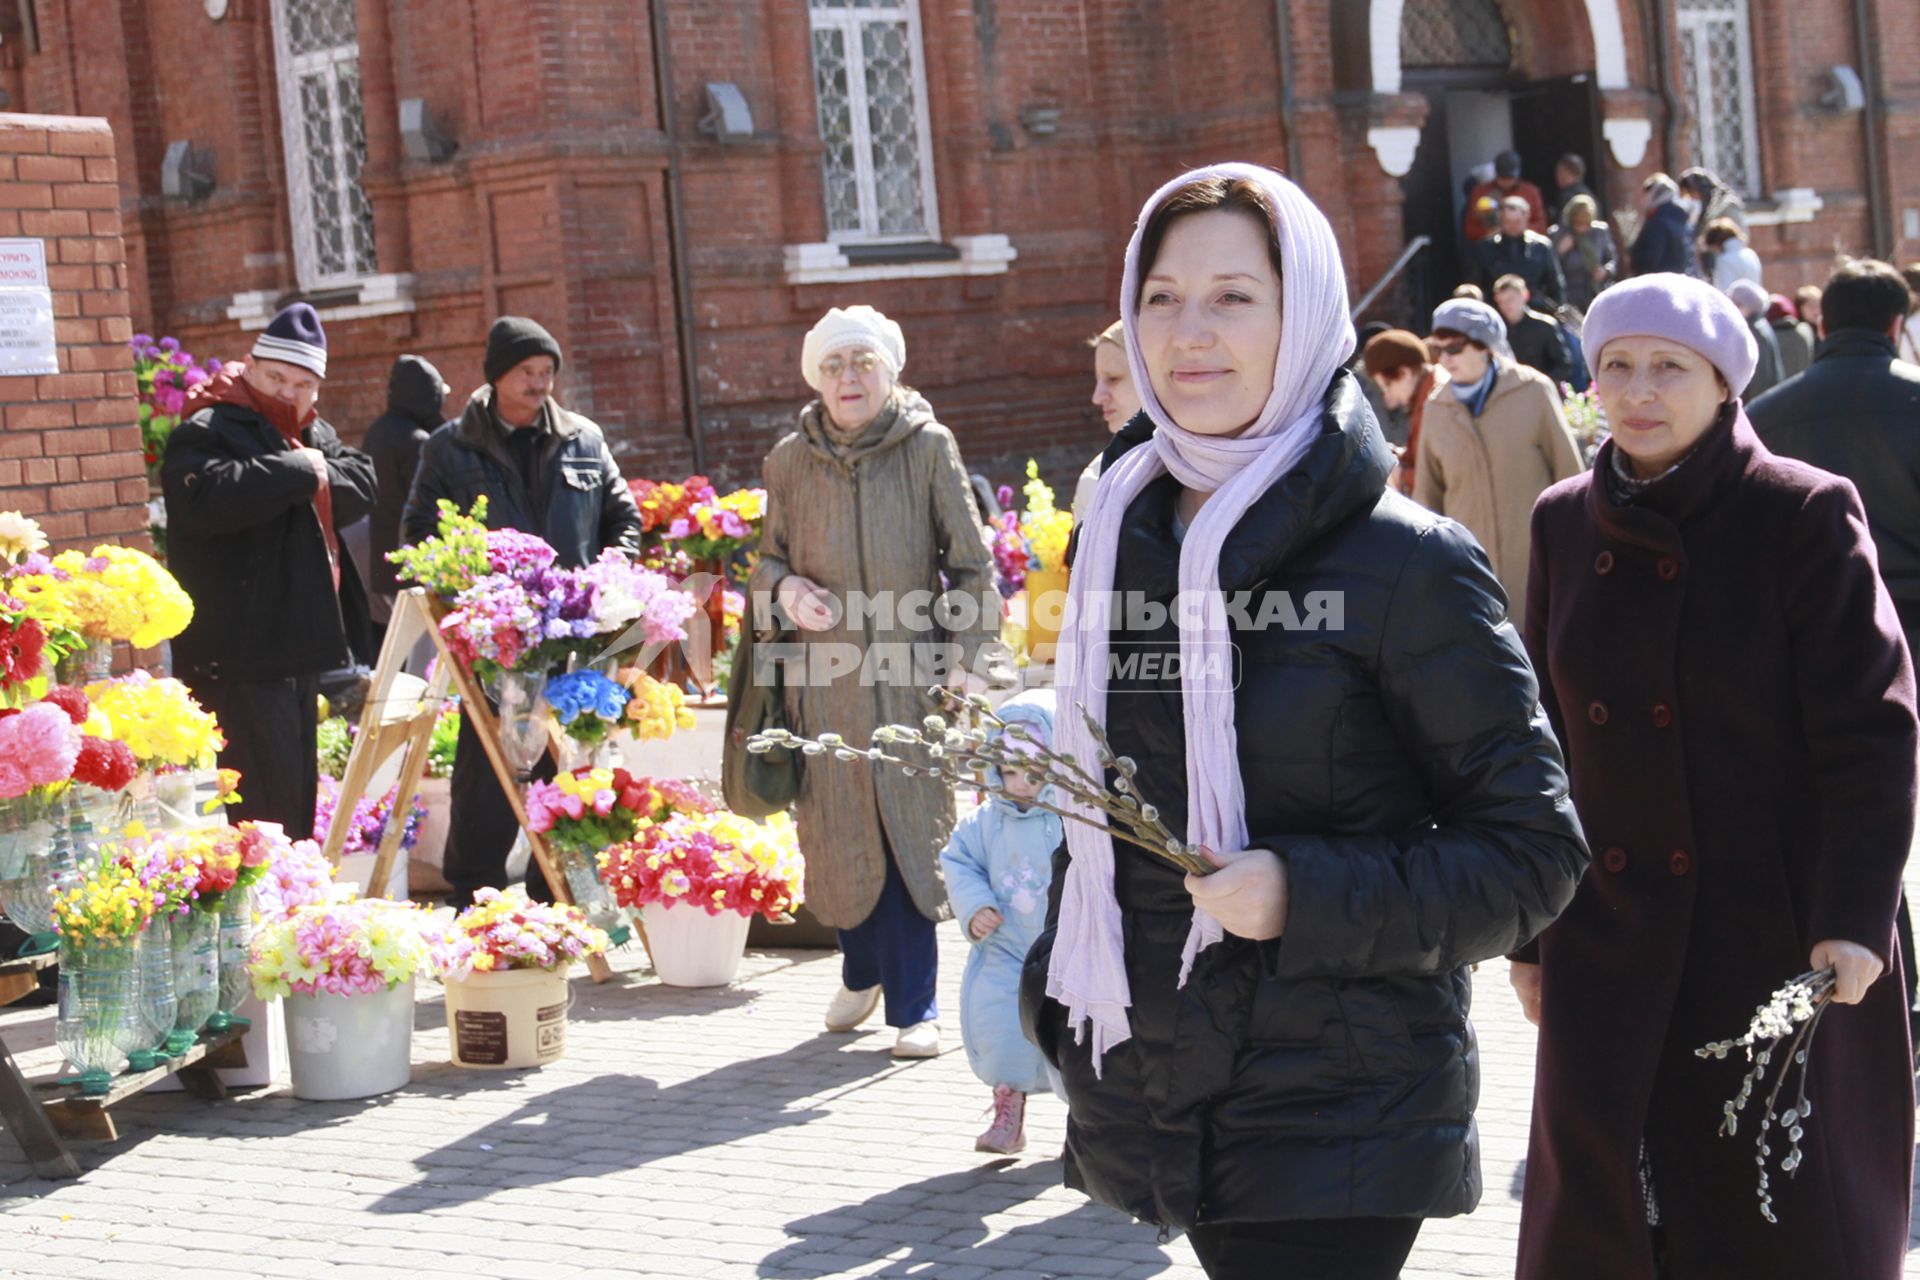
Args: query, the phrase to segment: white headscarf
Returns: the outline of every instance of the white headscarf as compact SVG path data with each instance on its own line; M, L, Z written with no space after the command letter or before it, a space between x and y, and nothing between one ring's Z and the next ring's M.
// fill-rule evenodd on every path
M1120 528L1130 501L1164 471L1189 488L1211 492L1180 546L1179 586L1184 596L1205 601L1202 626L1183 625L1180 636L1189 814L1184 840L1222 851L1243 849L1248 839L1230 672L1211 671L1203 655L1221 652L1230 636L1219 576L1220 549L1247 509L1302 459L1316 436L1329 383L1355 350L1344 272L1333 230L1324 215L1295 184L1275 171L1244 163L1196 169L1164 185L1144 205L1127 252L1121 298L1129 364L1136 388L1157 429L1149 445L1132 449L1103 474L1081 530L1070 587L1071 629L1060 638L1056 737L1090 774L1100 775L1096 746L1077 709L1106 724L1107 609L1087 609L1087 601L1112 591ZM1177 425L1157 399L1139 346L1138 327L1142 235L1155 210L1182 186L1210 178L1244 179L1259 186L1274 214L1281 249L1283 325L1272 391L1256 422L1233 438L1195 434ZM1047 993L1064 1004L1078 1039L1093 1025L1092 1058L1097 1073L1104 1051L1128 1038L1130 995L1114 876L1114 842L1105 830L1070 821L1065 825L1072 862L1065 879ZM1221 937L1219 922L1196 910L1177 980L1183 985L1198 952Z

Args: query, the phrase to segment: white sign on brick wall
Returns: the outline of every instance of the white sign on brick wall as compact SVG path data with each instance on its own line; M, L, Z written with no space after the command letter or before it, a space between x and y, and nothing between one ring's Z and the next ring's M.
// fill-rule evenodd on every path
M0 239L0 376L28 376L60 373L52 301L47 272L44 241L37 239Z

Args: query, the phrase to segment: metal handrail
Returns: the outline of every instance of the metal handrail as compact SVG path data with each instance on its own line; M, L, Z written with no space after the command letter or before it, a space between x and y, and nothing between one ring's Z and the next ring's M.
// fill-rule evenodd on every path
M1350 309L1350 319L1356 319L1386 289L1407 266L1417 253L1431 245L1431 237L1423 234L1415 237L1403 250L1395 261L1382 276Z

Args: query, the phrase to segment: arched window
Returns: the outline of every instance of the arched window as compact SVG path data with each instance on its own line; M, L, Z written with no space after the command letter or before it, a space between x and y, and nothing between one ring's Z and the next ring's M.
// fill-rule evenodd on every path
M377 272L372 210L361 183L366 147L353 0L275 0L272 4L281 113L297 274L302 289L317 289L359 281Z
M1695 163L1709 169L1732 188L1750 197L1761 195L1761 176L1756 128L1748 0L1676 0L1679 60L1689 111L1691 152Z
M1401 57L1404 68L1508 68L1512 59L1512 40L1509 28L1496 0L1406 0L1401 17Z

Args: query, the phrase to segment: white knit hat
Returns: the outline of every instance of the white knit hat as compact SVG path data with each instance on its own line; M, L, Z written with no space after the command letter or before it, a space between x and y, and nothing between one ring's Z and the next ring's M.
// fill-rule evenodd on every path
M819 364L833 352L856 346L869 346L886 362L896 378L902 373L906 356L903 333L899 325L871 306L856 305L843 309L831 308L806 335L801 361L803 378L816 391L821 390Z

